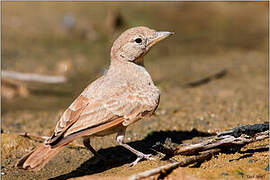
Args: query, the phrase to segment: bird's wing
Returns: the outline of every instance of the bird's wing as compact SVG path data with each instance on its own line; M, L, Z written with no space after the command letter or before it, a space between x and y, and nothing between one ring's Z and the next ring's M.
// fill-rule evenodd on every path
M54 133L46 142L47 143L52 144L50 143L55 143L55 141L58 141L59 137L63 136L63 135L79 118L82 112L87 106L89 103L89 99L81 95L65 110L65 111L62 115L57 124L55 128Z
M122 87L114 87L110 88L109 93L99 100L95 100L95 104L89 103L88 105L83 111L78 121L72 125L69 129L65 134L66 135L71 134L78 131L82 131L83 129L87 129L98 126L105 123L122 119L121 123L126 126L148 114L150 115L157 108L159 101L159 93L152 93L151 91L146 93L141 90L132 90L128 87L123 85ZM95 129L91 134L97 133Z
M114 113L114 114L124 118L124 120L123 125L126 126L144 117L151 115L156 109L158 107L159 101L160 96L158 91L154 91L154 92L150 90L149 91L141 89L137 89L132 91L132 90L122 94L123 95L119 98L120 97L114 97L109 100L105 105L106 109L109 111Z
M147 114L152 114L156 108L159 100L159 96L155 98L148 98L142 95L143 93L134 92L130 92L129 88L123 87L119 87L116 89L110 89L110 93L105 94L102 98L79 96L63 114L58 123L55 129L54 136L47 142L53 144L57 144L63 139L67 139L60 144L80 136L91 135L100 132L109 128L115 126L122 124L126 126L137 120L141 119L143 117Z

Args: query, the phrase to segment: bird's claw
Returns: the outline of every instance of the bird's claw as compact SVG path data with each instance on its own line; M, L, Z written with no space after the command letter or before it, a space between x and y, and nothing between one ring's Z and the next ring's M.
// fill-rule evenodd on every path
M143 158L149 160L155 160L155 158L151 157L154 155L150 154L146 154L146 156L145 154Z
M138 158L136 160L129 164L130 167L135 166L140 160L145 159L150 160L154 160L156 159L152 157L152 154L142 154L136 157Z

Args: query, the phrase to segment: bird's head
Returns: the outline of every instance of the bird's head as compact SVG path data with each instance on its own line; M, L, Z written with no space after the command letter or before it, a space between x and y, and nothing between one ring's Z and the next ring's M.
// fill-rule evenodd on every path
M140 26L142 27L135 27L127 30L121 34L118 38L113 44L111 51L111 56L112 60L129 61L139 64L143 63L143 57L151 48L154 45L158 42L175 33L163 31L156 31L147 27Z

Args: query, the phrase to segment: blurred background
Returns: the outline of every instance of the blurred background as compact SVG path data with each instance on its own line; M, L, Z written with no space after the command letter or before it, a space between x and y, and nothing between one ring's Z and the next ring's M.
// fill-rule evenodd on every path
M50 83L25 81L2 77L1 107L2 111L2 133L29 132L47 136L51 134L58 118L61 114L88 84L103 74L110 62L110 49L113 42L124 30L136 26L147 26L156 30L173 31L175 35L162 42L152 49L145 58L145 64L154 81L162 92L160 105L154 117L149 120L141 121L129 128L129 141L142 139L148 134L154 131L167 130L187 131L194 129L206 132L212 132L224 130L242 124L262 123L268 120L268 29L269 25L268 8L268 2L152 2L146 3L136 2L122 3L108 2L85 2L75 3L59 2L55 3L41 2L2 2L2 70L21 73L60 77L66 78L66 82ZM92 140L95 148L108 147L117 143L111 140L115 136L110 136L103 139Z

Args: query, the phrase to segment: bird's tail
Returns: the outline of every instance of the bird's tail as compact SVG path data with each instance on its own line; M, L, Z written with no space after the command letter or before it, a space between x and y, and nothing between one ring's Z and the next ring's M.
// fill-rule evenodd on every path
M31 170L36 171L40 170L49 160L61 150L63 146L59 146L55 148L53 148L49 145L47 145L43 143L43 144L40 145L35 149L26 155L17 162L16 166L23 169L27 169Z

